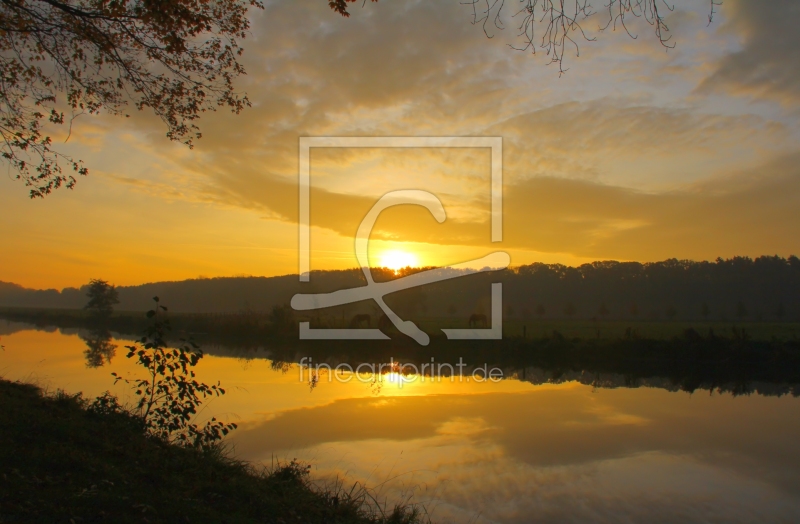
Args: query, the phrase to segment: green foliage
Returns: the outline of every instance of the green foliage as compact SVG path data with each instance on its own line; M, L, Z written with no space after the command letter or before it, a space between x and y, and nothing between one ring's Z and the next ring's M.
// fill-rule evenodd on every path
M146 378L128 380L113 372L116 382L123 381L132 385L138 400L135 411L148 433L167 442L181 445L208 449L238 426L234 423L224 423L213 418L201 427L191 422L205 398L226 394L219 383L210 385L198 382L192 369L203 358L203 353L195 343L182 340L183 345L176 348L168 347L167 336L171 329L168 318L163 318L168 309L159 303L159 297L153 297L157 307L146 314L153 321L137 344L126 346L128 350L127 358L135 358L137 363L147 371Z
M90 299L84 308L100 319L107 319L113 311L113 306L119 303L118 292L116 287L103 280L97 279L90 279L86 296Z

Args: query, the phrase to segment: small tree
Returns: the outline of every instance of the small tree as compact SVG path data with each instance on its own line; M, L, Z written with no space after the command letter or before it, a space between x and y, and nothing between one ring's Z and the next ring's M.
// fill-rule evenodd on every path
M89 283L87 294L89 301L83 308L89 311L98 318L106 319L112 314L114 305L119 304L118 291L114 286L103 280L97 279L92 279Z
M212 418L202 428L191 422L204 398L226 394L219 384L211 385L198 382L192 369L204 355L194 342L181 340L184 344L176 348L168 347L166 339L171 328L168 319L162 317L168 308L159 304L159 297L153 297L157 307L146 314L154 321L137 344L126 346L128 350L127 358L136 358L137 363L147 370L147 378L128 380L112 372L116 382L122 381L132 385L139 400L133 412L141 421L146 433L168 442L188 447L207 449L238 426L234 423L224 423ZM96 401L96 405L111 405L117 401L107 394Z
M629 310L630 315L635 318L638 317L639 311L637 304L634 303L630 305Z
M703 316L704 320L707 320L709 315L710 315L710 309L707 303L703 302L701 306L701 315Z

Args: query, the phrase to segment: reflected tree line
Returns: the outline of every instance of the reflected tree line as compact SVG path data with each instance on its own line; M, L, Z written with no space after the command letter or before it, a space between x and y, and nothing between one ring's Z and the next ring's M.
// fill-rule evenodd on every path
M423 374L446 377L459 372L448 366L438 368L422 367L432 362L453 364L462 361L467 365L462 370L467 373L483 365L502 369L506 378L512 377L537 384L575 381L601 388L626 387L657 387L674 391L706 391L739 395L751 394L800 396L800 340L752 340L745 328L733 327L728 333L720 334L710 330L703 334L691 328L670 339L639 339L634 334L614 339L568 338L557 332L535 339L512 337L494 341L452 341L434 337L428 348L396 341L378 344L367 341L309 341L261 346L218 347L212 351L242 358L269 358L275 370L286 372L302 362L324 363L333 368L342 363L355 370L359 365L395 362L412 365Z
M493 341L450 341L440 337L432 337L430 346L425 347L400 339L378 343L371 341L299 341L291 337L247 340L240 337L208 337L204 343L207 354L247 359L269 359L274 370L287 372L299 365L304 357L333 367L344 362L354 370L361 364L378 364L392 361L413 365L424 374L430 375L431 367L426 370L421 366L430 362L455 364L463 358L466 373L481 365L503 369L505 378L515 378L537 384L576 381L598 387L655 387L692 392L702 390L738 395L756 393L767 395L800 395L800 341L797 337L787 340L752 340L745 328L732 327L728 333L703 332L688 328L682 335L666 339L641 339L632 331L618 338L569 338L556 331L537 338L510 337ZM80 333L86 345L85 355L87 367L98 367L108 364L114 358L117 347L109 330L101 323ZM437 375L448 377L451 367L445 367Z

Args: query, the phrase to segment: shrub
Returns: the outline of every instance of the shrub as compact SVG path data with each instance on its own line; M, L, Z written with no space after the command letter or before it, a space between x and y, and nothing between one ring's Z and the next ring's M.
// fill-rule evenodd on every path
M203 353L194 342L182 339L179 347L168 347L167 336L171 329L169 321L165 316L167 308L159 303L159 298L154 296L155 308L147 313L152 322L138 343L128 346L127 358L135 358L137 363L147 371L147 377L139 379L126 379L114 372L115 384L120 381L130 384L139 400L131 411L134 416L138 417L147 433L169 443L204 449L208 449L238 426L234 423L224 423L213 418L201 427L191 421L206 397L220 396L226 393L218 381L214 386L198 382L192 369L203 358ZM106 394L95 401L96 410L116 410L119 406L115 399L111 401Z

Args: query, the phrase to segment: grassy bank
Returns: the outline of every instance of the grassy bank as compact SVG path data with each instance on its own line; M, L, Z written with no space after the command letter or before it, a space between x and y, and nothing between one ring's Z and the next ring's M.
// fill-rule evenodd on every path
M137 420L125 413L104 413L90 409L87 401L78 396L62 394L46 395L36 386L0 380L0 522L49 523L131 522L170 523L188 522L195 523L413 523L421 520L412 509L397 509L383 513L365 505L369 495L364 491L354 494L320 491L312 485L305 467L291 462L269 471L228 458L221 448L202 452L170 445L144 435Z

